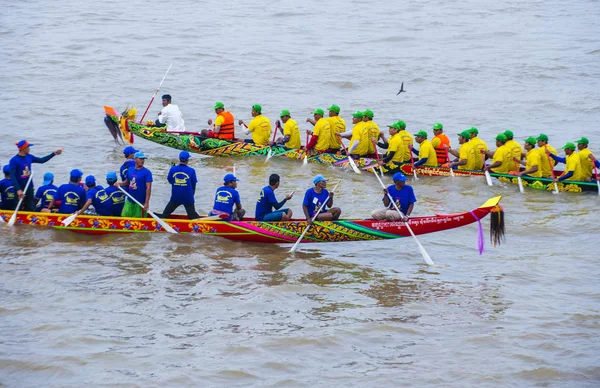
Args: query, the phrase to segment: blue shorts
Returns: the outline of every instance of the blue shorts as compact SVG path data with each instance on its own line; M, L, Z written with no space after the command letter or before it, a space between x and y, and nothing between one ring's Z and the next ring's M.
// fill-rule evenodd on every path
M283 214L287 213L289 209L286 209L288 208L276 211L269 213L264 216L262 221L266 222L277 221L281 221Z

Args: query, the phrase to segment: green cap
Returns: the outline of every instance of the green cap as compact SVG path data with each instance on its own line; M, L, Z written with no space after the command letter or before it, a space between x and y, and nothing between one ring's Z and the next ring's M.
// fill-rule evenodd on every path
M340 107L334 104L332 104L328 109L329 111L333 111L339 114L340 111Z
M323 109L319 108L317 108L311 113L323 116L324 114L324 113Z
M435 130L441 130L443 129L443 125L441 123L437 122L433 125L432 129Z
M575 142L575 143L582 144L587 144L585 145L589 144L589 140L585 137L582 137L582 138L576 141Z
M537 139L531 136L524 140L525 143L528 143L532 145L533 146L535 146Z
M467 140L471 139L470 138L470 132L467 130L465 130L463 131L459 133L458 132L458 136L460 136Z
M503 134L505 135L507 139L512 139L514 136L513 132L510 130L506 130Z
M290 110L282 110L280 114L280 117L287 116L291 116L290 112L288 111Z
M366 116L371 119L374 117L374 113L371 110L367 109L363 112L364 116Z
M399 129L405 129L406 127L406 125L404 121L400 120L395 123L397 124Z
M213 109L215 109L215 110L220 108L224 108L224 104L221 102L216 102Z
M471 128L467 130L470 133L475 134L476 137L478 134L478 129L475 127L471 127Z
M507 136L503 133L499 134L495 137L495 141L496 140L503 142L506 142L507 140Z
M426 131L422 130L418 131L418 132L414 134L414 136L418 136L422 137L427 138L427 136L428 136Z
M537 138L536 140L539 141L545 141L547 142L548 140L548 136L544 134L540 134Z
M360 111L357 111L352 114L352 115L354 118L358 118L362 119L364 115L364 113Z
M576 147L574 143L570 142L568 142L562 147L560 148L564 149L568 149L575 150Z
M262 111L262 107L260 105L256 104L252 106L252 110L253 110L260 114Z

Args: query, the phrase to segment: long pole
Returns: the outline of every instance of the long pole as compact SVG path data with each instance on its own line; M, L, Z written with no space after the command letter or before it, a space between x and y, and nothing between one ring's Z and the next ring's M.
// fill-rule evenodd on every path
M158 87L155 91L144 113L139 122L140 123L142 123L144 118L153 102L155 97L156 96L164 81L172 65L172 61L161 81Z
M409 222L404 222L407 228L417 244L420 252L425 262L429 265L434 265L434 263L417 238L409 224ZM389 193L389 191L387 194L390 201L393 205L395 209L403 219L405 216L400 210ZM384 189L386 188L376 171L373 169L374 174L378 180L382 188Z
M176 234L179 233L175 230L169 225L164 221L157 216L152 212L149 210L146 212L151 215L151 217L161 225L166 231L170 233ZM128 198L138 205L143 208L144 206L138 201L130 194L119 186L117 186L119 190L123 192Z
M356 164L351 156L348 151L348 150L344 144L341 137L338 133L337 135L338 137L340 142L345 152L352 169L355 173L360 174L361 174L361 172L358 168Z
M18 211L21 206L23 200L27 194L27 192L28 188L32 181L33 175L33 171L31 171L31 172L25 187L23 191L23 196L18 202L18 204L15 210L8 223L8 226L12 226L15 224Z

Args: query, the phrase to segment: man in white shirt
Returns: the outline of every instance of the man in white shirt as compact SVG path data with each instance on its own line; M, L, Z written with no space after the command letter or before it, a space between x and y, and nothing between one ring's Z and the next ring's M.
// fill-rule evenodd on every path
M181 111L177 105L171 103L171 97L168 93L162 96L162 102L163 108L158 114L158 118L156 121L156 127L166 127L166 132L185 132L184 120L183 120Z

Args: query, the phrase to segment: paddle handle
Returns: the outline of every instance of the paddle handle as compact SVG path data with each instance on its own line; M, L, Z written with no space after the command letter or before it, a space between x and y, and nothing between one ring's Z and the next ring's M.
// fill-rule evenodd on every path
M414 164L414 159L412 151L412 143L408 143L408 149L410 157L412 169L413 169L413 173L415 180L417 180L419 179L417 175L416 168Z
M560 193L559 192L557 183L551 158L550 157L546 146L544 146L545 151L549 166L551 173L552 178L554 186L555 189L553 193L556 194ZM599 194L600 192L600 186L599 188Z
M449 155L448 146L444 147L445 153L446 155L447 163L451 163ZM455 176L451 165L450 167L450 174L453 178Z
M27 191L30 184L31 184L34 172L32 170L29 177L27 182L23 191L23 197L19 200L16 208L8 223L8 226L12 226L15 224L18 211L20 208L23 201L23 200L27 194Z
M177 234L178 232L176 231L169 225L149 210L147 210L147 213L161 225L166 231L170 233ZM141 203L134 198L131 194L124 190L121 186L117 186L119 190L123 192L127 197L143 209L145 207Z
M172 61L161 81L159 84L158 88L155 91L146 109L139 122L140 123L142 123L144 118L153 102L155 97L156 96L164 81L172 65Z

